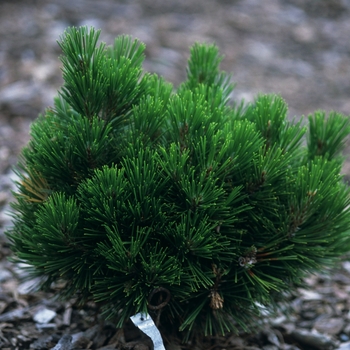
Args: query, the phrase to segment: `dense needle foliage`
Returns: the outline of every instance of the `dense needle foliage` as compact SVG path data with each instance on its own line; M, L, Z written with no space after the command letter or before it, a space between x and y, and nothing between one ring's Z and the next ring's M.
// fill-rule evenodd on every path
M268 307L294 286L300 285L305 274L323 269L349 249L349 191L340 174L343 159L340 153L350 129L348 119L337 113L316 112L308 117L310 123L288 121L286 102L279 95L261 95L251 104L229 102L233 88L230 76L219 70L221 58L215 45L195 44L192 48L187 70L187 80L176 89L161 77L142 71L144 44L127 36L119 36L110 48L98 42L99 31L84 27L67 29L59 41L63 54L61 58L64 84L54 102L31 126L31 139L20 158L13 228L7 232L17 260L30 266L31 276L41 276L41 287L46 288L57 282L65 283L59 294L67 298L78 295L82 302L92 299L102 305L106 316L115 317L118 326L137 312L149 313L159 324L185 331L200 331L206 334L249 327L252 314L258 315L261 305Z

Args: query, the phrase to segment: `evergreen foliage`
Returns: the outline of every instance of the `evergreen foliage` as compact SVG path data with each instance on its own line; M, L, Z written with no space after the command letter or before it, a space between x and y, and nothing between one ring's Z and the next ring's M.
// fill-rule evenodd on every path
M221 57L215 45L196 44L192 47L187 72L187 80L174 91L172 85L156 75L142 72L145 45L127 36L119 36L110 48L98 43L99 31L83 27L67 29L59 41L63 54L61 58L64 84L54 102L32 125L30 142L20 157L13 229L7 232L17 260L28 264L32 276L40 276L42 289L56 282L66 282L59 294L66 298L78 295L82 303L91 299L102 304L105 317L115 317L119 326L137 312L149 313L160 325L207 334L250 327L251 315L260 313L260 305L271 306L284 293L301 284L305 275L332 265L338 257L349 250L349 190L340 173L343 160L341 152L350 129L349 119L333 111L328 117L323 110L309 116L308 126L287 119L287 105L279 95L259 95L253 103L232 105L229 101L233 88L230 76L220 70Z

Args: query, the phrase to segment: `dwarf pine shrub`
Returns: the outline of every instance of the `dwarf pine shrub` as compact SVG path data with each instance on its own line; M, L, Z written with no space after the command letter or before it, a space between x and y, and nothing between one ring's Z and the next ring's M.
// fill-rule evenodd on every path
M304 276L332 265L337 258L349 250L349 190L340 173L343 160L341 152L350 129L349 120L339 113L318 111L308 117L308 123L287 120L287 105L279 95L259 95L253 103L231 103L230 98L233 88L230 76L219 70L221 58L215 45L194 44L191 50L186 80L176 89L161 77L142 71L144 44L127 36L119 36L111 47L99 42L99 31L84 27L67 29L59 41L63 54L61 58L64 83L52 106L32 124L30 142L22 152L17 171L20 178L17 187L13 227L7 232L16 260L30 266L30 274L41 278L41 288L64 282L59 294L66 299L77 295L82 303L91 300L101 304L104 316L116 318L116 326L121 326L131 316L139 312L150 314L159 325L208 334L249 328L252 315L257 315L262 305L270 307L287 292L300 285Z

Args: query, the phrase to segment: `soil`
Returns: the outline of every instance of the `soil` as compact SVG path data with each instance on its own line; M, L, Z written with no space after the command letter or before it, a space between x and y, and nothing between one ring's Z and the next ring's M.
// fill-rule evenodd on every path
M222 68L233 73L233 79L237 84L232 99L252 101L258 93L279 93L289 104L289 117L299 119L321 108L327 112L335 110L349 116L350 106L350 0L216 0L135 0L131 1L107 0L1 0L0 5L0 266L0 349L145 349L153 346L133 329L116 330L111 323L97 323L95 306L91 304L79 310L73 303L63 303L52 300L50 294L30 292L20 280L21 271L6 259L11 255L3 231L12 223L8 213L15 176L12 170L21 148L28 142L30 123L51 104L62 82L59 59L60 51L56 41L67 26L87 25L102 29L101 39L110 45L118 34L128 34L138 38L147 45L144 69L160 74L176 86L183 80L190 47L194 42L215 42L223 55ZM200 346L193 343L182 346L192 349L350 349L350 307L349 303L350 281L349 263L345 260L330 273L310 277L307 282L311 290L300 290L291 302L294 312L289 320L282 315L268 321L261 332L203 340ZM45 322L36 321L41 314L49 315L51 310L51 318ZM350 164L347 160L344 169L346 177L350 177ZM170 349L181 349L178 344Z

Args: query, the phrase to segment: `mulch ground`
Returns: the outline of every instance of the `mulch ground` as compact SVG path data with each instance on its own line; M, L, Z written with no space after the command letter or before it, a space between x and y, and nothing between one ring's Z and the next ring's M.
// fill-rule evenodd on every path
M29 284L21 281L24 272L7 260L11 253L3 232L11 223L8 213L15 176L11 169L16 163L18 154L29 138L29 127L32 120L48 106L52 105L52 100L62 82L58 57L60 52L56 41L67 26L91 25L102 29L101 39L111 45L116 36L123 33L132 35L147 43L145 69L162 75L176 86L183 80L190 47L195 41L216 43L223 54L222 69L233 73L233 80L238 84L232 98L252 101L257 93L279 93L287 100L291 117L299 118L318 109L335 110L350 115L350 43L348 39L350 30L350 2L343 0L286 0L235 0L231 1L221 0L140 0L130 1L104 0L1 0L0 5L0 287L0 349L53 349L57 350L80 349L152 349L150 339L129 324L119 330L110 322L104 322L98 316L98 307L92 303L78 309L74 300L63 302L53 299L54 293L31 292ZM181 345L171 339L166 349L252 349L278 350L315 349L350 349L350 263L345 259L330 272L308 277L305 289L298 291L288 303L292 310L289 318L282 314L261 318L261 330L251 333L195 340ZM346 161L344 169L346 179L350 178L350 162Z

